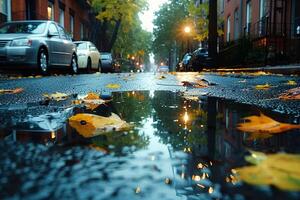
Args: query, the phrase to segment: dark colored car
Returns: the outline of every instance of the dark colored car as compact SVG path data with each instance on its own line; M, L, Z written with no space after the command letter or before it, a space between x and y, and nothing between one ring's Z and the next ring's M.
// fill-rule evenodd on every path
M190 53L186 53L183 58L181 62L179 62L178 66L177 71L188 71L190 70L189 67L190 60L192 56L192 54Z
M211 65L211 59L208 55L208 49L204 48L200 48L196 50L192 53L192 55L189 64L190 68L194 71L200 71L205 67L210 67Z
M26 21L15 21L6 23L0 26L0 68L9 67L15 65L38 68L42 73L46 74L48 71L50 66L69 67L72 73L78 73L78 68L76 50L76 45L72 43L72 40L62 27L58 24L56 22L44 20L30 20Z
M100 53L101 65L101 69L102 67L101 71L104 72L114 72L114 65L113 61L112 54L108 52L102 52Z

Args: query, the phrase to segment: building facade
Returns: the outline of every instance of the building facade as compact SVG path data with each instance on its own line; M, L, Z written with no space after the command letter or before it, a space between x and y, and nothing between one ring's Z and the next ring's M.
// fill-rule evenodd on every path
M242 39L247 39L251 42L250 46L254 48L261 48L261 54L264 54L264 64L268 64L267 61L270 57L276 57L282 59L298 58L300 53L299 54L300 22L300 0L224 0L224 34L223 39L225 44L223 48L227 50L230 45L237 44ZM225 57L229 55L228 52ZM229 49L233 50L234 48Z
M87 39L89 35L90 29L90 25L89 21L90 13L91 8L89 2L85 0L0 0L0 24L7 21L24 20L53 20L57 22L64 27L67 32L72 36L74 40L80 40Z

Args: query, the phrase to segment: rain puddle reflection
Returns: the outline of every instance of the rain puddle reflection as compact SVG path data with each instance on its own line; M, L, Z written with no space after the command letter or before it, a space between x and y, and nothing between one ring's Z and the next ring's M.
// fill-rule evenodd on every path
M300 139L299 130L291 130L285 133L273 135L267 138L251 138L247 133L243 133L237 130L237 124L243 121L242 118L254 115L259 115L261 111L255 108L216 98L203 96L198 99L192 98L186 98L180 93L161 91L135 92L113 93L112 100L92 108L83 104L71 105L74 99L70 99L60 102L19 105L8 107L0 107L0 136L1 140L0 145L0 164L2 168L0 172L0 191L2 199L9 198L41 199L45 198L114 199L255 199L278 198L299 199L300 195L296 192L285 192L272 186L254 186L238 181L233 169L242 166L249 165L245 160L245 156L249 154L249 149L266 153L286 152L295 154L300 153ZM94 137L86 137L77 130L90 131L86 121L82 120L79 125L81 129L76 129L70 125L68 119L73 116L81 113L109 117L114 113L131 125L130 129L117 131L113 128ZM271 112L264 110L265 114L281 122L290 123L298 123L300 118ZM75 95L71 98L79 97Z

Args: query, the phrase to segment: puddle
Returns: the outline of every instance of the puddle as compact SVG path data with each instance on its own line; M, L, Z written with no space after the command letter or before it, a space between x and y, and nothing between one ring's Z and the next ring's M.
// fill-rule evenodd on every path
M253 186L237 181L232 172L233 168L248 165L244 158L249 149L269 153L283 152L294 153L300 153L300 140L299 129L265 139L249 140L249 135L239 132L236 127L243 117L259 114L259 109L220 99L203 97L198 101L184 99L180 93L160 91L151 92L129 92L112 94L112 101L91 110L79 105L70 107L72 100L44 105L36 104L16 105L9 108L0 108L0 136L1 140L0 145L0 164L2 168L0 172L0 191L2 199L10 198L35 199L51 198L108 199L256 199L277 198L300 199L299 193L282 191L274 187L264 186ZM87 113L104 116L110 116L112 112L117 114L124 120L133 125L132 129L125 131L114 131L102 134L96 137L85 138L68 124L68 118L79 113ZM299 118L266 111L262 112L279 121L289 123L299 123Z

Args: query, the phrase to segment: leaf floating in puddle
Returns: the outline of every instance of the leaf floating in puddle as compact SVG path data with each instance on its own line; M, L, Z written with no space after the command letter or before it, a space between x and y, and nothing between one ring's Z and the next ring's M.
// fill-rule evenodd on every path
M107 83L106 88L113 89L119 89L121 86L118 84L108 84Z
M260 90L266 90L270 88L272 86L268 84L263 84L265 85L257 85L256 84L255 89Z
M93 110L97 108L98 106L107 102L108 102L110 101L101 99L99 95L95 93L90 92L90 93L86 94L88 95L82 99L77 100L73 101L73 104L77 105L80 104L86 104L84 105L88 108L87 109Z
M300 98L300 87L296 87L298 88L295 88L288 90L284 93L282 93L279 97L279 99L288 100L299 100Z
M17 94L22 92L25 90L22 88L17 88L15 89L0 89L0 94Z
M296 155L283 153L268 155L258 152L252 152L251 156L247 156L246 160L255 166L248 166L235 169L237 173L237 178L250 184L257 185L273 185L283 190L294 191L300 191L300 174L299 170L300 162L300 155Z
M90 114L78 114L69 118L69 122L70 126L76 129L78 133L87 138L94 137L103 133L115 130L116 131L126 130L131 128L131 125L124 121L117 115L113 113L110 117L106 117Z
M269 117L261 113L260 116L252 116L244 118L246 122L238 124L237 129L244 132L255 134L275 134L284 132L290 130L295 129L299 129L300 125L289 124L287 123L283 123L276 121Z
M68 95L64 93L57 92L53 94L44 94L43 96L47 99L51 100L62 101L67 99L69 95Z

